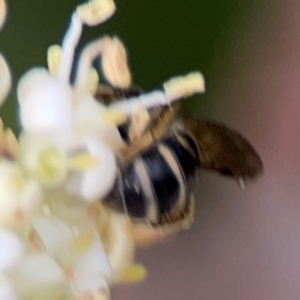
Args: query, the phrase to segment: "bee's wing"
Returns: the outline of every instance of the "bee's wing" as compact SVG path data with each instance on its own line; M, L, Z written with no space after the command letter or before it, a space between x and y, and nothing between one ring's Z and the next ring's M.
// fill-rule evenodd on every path
M214 122L206 121L202 121L196 118L190 117L181 117L181 121L183 125L193 137L198 149L202 167L208 169L216 171L223 175L232 177L238 179L253 179L263 172L263 164L259 155L252 145L242 136L235 131L221 124Z

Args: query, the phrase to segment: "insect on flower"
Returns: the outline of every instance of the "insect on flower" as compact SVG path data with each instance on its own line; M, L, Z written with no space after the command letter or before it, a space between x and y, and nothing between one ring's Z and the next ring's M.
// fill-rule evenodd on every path
M36 67L26 72L17 84L17 94L20 110L21 133L17 140L10 131L5 131L1 122L0 139L0 241L0 299L110 299L109 285L121 282L135 282L145 278L146 270L140 265L134 263L135 245L149 239L190 226L193 220L194 207L193 184L197 172L202 168L213 170L240 181L252 179L262 172L262 163L260 157L249 143L236 132L222 125L179 115L179 101L195 94L202 94L205 89L204 78L200 72L192 72L184 76L177 76L165 82L162 89L145 93L133 87L125 47L117 37L104 36L88 44L80 54L74 82L70 79L74 61L74 54L84 26L96 26L110 18L116 10L113 0L92 0L77 7L72 15L70 24L61 45L52 45L48 50L48 68ZM10 72L5 59L0 55L0 99L2 104L11 86ZM110 85L99 84L99 73L91 66L99 58L104 77ZM0 0L0 27L5 20L6 10L5 2Z
M196 93L204 92L204 80L200 72L194 72L184 76L175 77L164 83L164 92L158 91L144 94L141 89L134 86L124 89L117 85L112 87L100 85L95 97L102 103L106 103L115 108L120 108L128 112L126 122L117 126L124 143L116 151L118 162L118 175L112 189L102 200L104 204L129 216L137 232L147 233L145 240L139 236L145 243L149 237L152 228L153 234L175 232L184 228L189 228L193 221L194 205L195 200L193 194L197 173L202 169L210 170L237 181L243 188L245 181L254 179L263 172L262 160L252 145L240 134L227 126L211 121L203 121L194 116L183 115L180 111L180 103L172 101L182 99ZM152 106L156 102L161 105Z
M171 105L140 112L128 119L128 122L118 128L123 137L124 143L123 147L117 152L119 173L113 189L103 200L104 204L118 211L125 213L130 217L136 228L151 228L155 231L168 233L189 227L193 221L194 203L193 191L198 171L202 169L207 169L236 180L243 185L244 181L255 179L263 170L262 162L256 151L246 139L238 133L222 124L209 121L203 121L193 117L180 114L178 103ZM103 96L100 89L98 95L100 102ZM107 100L107 89L103 97ZM139 122L146 119L146 125ZM114 89L110 93L114 95Z
M134 89L131 85L131 76L128 68L126 50L118 38L104 37L88 45L84 50L79 61L78 73L75 82L75 88L79 96L90 81L92 83L96 80L89 80L95 72L91 67L93 60L101 55L102 70L104 75L111 86L100 85L95 93L96 84L90 84L92 92L99 102L115 112L108 115L111 121L116 120L113 127L114 133L101 131L102 137L114 150L117 167L117 174L110 189L103 193L99 200L112 209L123 213L130 218L136 229L143 227L149 227L166 233L189 227L193 221L194 205L193 188L196 175L201 168L213 170L236 180L242 185L246 180L254 178L262 172L262 162L256 151L246 139L236 132L223 125L212 122L203 122L194 117L182 116L179 112L179 100L197 93L204 93L204 80L200 72L193 72L185 76L175 77L164 83L164 90L158 90L147 93ZM80 122L81 128L89 128L96 127L93 119L99 121L90 108L85 100L77 111L77 118ZM63 50L56 48L54 57L59 61L63 60ZM74 25L70 29L70 36L78 36L73 20ZM55 71L53 60L49 59L49 68Z

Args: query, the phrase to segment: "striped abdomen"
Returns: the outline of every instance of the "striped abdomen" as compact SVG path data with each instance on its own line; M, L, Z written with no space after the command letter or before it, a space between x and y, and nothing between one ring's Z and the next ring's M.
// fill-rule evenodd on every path
M125 213L135 222L140 222L149 223L154 226L159 225L170 224L181 219L188 213L191 193L190 189L192 180L199 165L199 159L197 147L192 138L186 133L182 131L175 131L163 138L156 144L136 156L129 162L119 167L119 175L111 192L104 200L104 203L114 209Z

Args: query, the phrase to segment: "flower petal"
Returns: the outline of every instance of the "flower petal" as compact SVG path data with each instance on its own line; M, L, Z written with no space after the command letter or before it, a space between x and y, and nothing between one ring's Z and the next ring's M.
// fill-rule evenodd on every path
M18 299L15 294L12 288L12 287L6 278L2 275L0 275L0 300L18 300Z
M0 271L3 271L11 268L19 261L23 254L23 246L21 242L17 236L11 232L0 227Z
M83 254L78 258L77 262L73 265L72 270L75 282L77 287L81 293L85 293L102 289L107 289L107 281L112 275L112 270L109 261L105 252L104 251L102 244L98 238L95 238L91 247Z
M56 257L60 256L64 250L71 242L74 237L74 234L71 227L68 226L61 221L55 218L39 215L32 219L31 223L33 227L36 231L46 250L51 256Z
M33 291L48 287L62 284L66 281L64 273L57 263L46 253L37 253L35 254L27 255L9 275L9 279L11 283L18 293L22 294L26 294Z
M105 144L99 140L97 140L94 138L85 138L81 145L86 148L88 153L92 156L98 160L98 163L94 166L76 175L70 179L67 188L69 192L78 196L81 197L88 202L92 202L96 200L100 199L107 194L112 187L116 178L117 170L116 160L113 151Z
M73 93L71 87L51 76L47 70L42 68L35 68L28 71L19 81L17 89L18 99L20 106L20 117L22 125L25 131L37 132L48 131L61 130L70 128L72 123L72 99Z

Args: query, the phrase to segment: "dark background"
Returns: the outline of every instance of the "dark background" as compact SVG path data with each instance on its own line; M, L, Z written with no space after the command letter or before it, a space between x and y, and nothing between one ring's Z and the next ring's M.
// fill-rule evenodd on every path
M118 0L116 16L106 24L97 28L86 28L82 44L104 33L117 34L127 46L134 81L146 89L151 89L159 85L167 78L193 70L200 70L204 73L207 84L207 94L184 102L184 110L195 112L201 117L223 122L239 130L252 142L262 155L265 166L265 176L247 187L245 191L240 190L237 184L209 173L203 173L197 189L198 200L196 222L192 229L151 248L139 251L137 259L149 268L148 280L138 285L113 288L114 299L198 300L295 300L300 298L300 170L300 120L300 2L295 0L223 0L174 0L146 1ZM46 65L46 50L49 45L61 42L73 8L80 2L67 0L10 0L9 5L9 18L0 38L1 50L7 58L12 69L15 81L30 67L36 65ZM17 130L15 96L13 91L1 114L6 124Z

